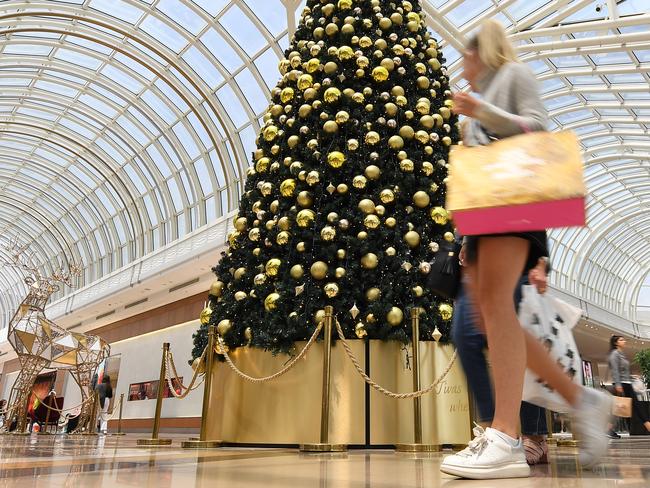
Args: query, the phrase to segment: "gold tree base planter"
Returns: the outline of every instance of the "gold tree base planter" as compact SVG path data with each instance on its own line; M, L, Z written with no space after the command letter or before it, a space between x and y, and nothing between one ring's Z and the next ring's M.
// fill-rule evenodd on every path
M213 368L212 389L207 420L208 438L221 439L228 443L280 445L316 445L320 432L323 343L318 341L310 349L299 368L294 368L285 375L271 382L255 384L243 380L224 363L219 363ZM366 384L354 368L338 341L332 348L331 389L329 431L329 444L380 446L412 443L413 439L414 412L412 400L395 400L371 389L366 404ZM422 398L422 443L434 445L466 445L470 438L469 404L464 373L458 361L437 389ZM392 391L412 392L413 383L412 370L405 368L405 352L399 343L370 340L368 348L369 370L366 363L366 346L364 341L351 339L349 346L373 380ZM243 347L232 352L231 357L239 369L254 376L264 376L278 372L286 362L286 356L277 356L259 349ZM427 385L433 382L446 367L454 351L453 346L429 342L420 342L421 385ZM301 350L306 342L297 342L296 349ZM264 407L260 408L260 399L264 399ZM366 432L366 418L369 428Z

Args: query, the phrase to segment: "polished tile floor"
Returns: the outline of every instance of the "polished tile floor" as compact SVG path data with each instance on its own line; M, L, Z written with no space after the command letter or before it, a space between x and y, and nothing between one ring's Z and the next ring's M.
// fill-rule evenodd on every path
M344 454L301 454L292 449L254 449L226 448L196 452L180 449L180 436L174 436L173 446L163 448L142 448L136 446L136 439L143 436L128 435L123 437L43 436L20 437L5 435L0 437L0 487L122 487L188 488L192 487L263 488L366 488L370 487L485 488L573 488L650 487L650 439L628 438L612 442L608 456L600 466L592 471L582 471L577 464L575 449L567 447L553 448L549 465L535 467L531 479L485 481L458 480L438 473L439 462L446 453L416 455L395 453L387 450L353 450Z

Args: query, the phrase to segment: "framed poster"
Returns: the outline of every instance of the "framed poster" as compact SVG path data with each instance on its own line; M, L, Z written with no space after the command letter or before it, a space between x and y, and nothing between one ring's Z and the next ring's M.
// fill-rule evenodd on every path
M594 387L594 379L593 374L592 365L591 361L582 360L583 376L583 381L585 386Z
M130 384L128 396L128 401L134 401L156 399L158 390L158 380L148 381ZM184 377L173 378L172 383L177 394L181 394L181 385ZM163 387L163 398L168 398L172 396L168 382L165 380Z

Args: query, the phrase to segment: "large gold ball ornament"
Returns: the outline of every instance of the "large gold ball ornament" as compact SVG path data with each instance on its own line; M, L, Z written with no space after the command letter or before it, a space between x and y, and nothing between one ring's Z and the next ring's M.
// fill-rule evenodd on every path
M442 141L445 146L450 146L452 143L452 141L450 137L448 136L446 136L442 138Z
M280 295L277 293L271 293L265 298L264 303L265 310L270 311L274 311L277 307L277 302L280 298Z
M315 212L309 209L304 209L297 213L296 221L298 226L304 228L310 226L315 218Z
M343 194L347 193L348 189L348 187L346 184L340 183L342 184L337 185L336 189L338 193Z
M419 285L416 286L412 288L413 293L414 291L415 296L420 297L422 296L424 292L423 288Z
M320 181L320 176L318 172L318 171L313 170L315 171L311 171L307 174L306 179L307 183L312 186Z
M330 226L325 226L321 231L320 236L321 234L321 238L325 241L333 241L336 236L336 231L334 227Z
M325 64L324 69L325 73L329 75L335 74L338 69L338 66L336 62L330 61Z
M413 196L413 202L417 208L424 208L428 206L430 202L430 198L427 192L423 191L417 191Z
M409 231L404 235L404 239L405 241L409 246L409 247L413 248L417 247L420 243L420 235L415 231Z
M338 33L339 30L338 26L334 23L329 23L325 28L325 33L329 36L333 36Z
M292 87L287 87L282 90L280 97L282 102L286 103L293 99L294 95L294 91Z
M248 236L249 240L250 240L254 242L258 241L260 237L260 229L258 228L254 228L249 231Z
M383 216L385 213L386 208L382 205L379 205L375 207L375 211L378 216Z
M303 74L298 78L297 85L299 89L303 91L309 88L313 85L313 79L311 75L309 74Z
M204 325L208 324L210 320L213 311L211 307L208 305L201 311L200 316L200 323Z
M372 45L372 41L369 36L364 36L359 39L359 43L360 47L365 48L367 48L371 46Z
M337 132L339 128L339 126L336 121L331 120L327 120L323 125L323 129L326 133L330 133L331 134Z
M354 26L346 23L341 28L341 33L345 35L350 35L354 33L355 31Z
M339 279L344 277L346 275L346 271L345 268L339 267L338 266L335 270L335 277Z
M334 87L329 87L325 92L323 97L325 101L329 103L333 103L339 100L341 93L339 89Z
M369 199L363 199L358 203L358 207L362 212L366 214L370 214L375 212L375 205L373 201Z
M293 196L296 187L296 183L295 179L290 178L292 179L286 179L281 183L280 188L280 192L282 196L288 197Z
M262 184L260 191L261 192L263 196L269 196L272 192L273 188L273 184L269 182L266 182Z
M285 216L281 217L278 221L278 227L283 231L287 231L290 229L291 225L291 221L289 217Z
M378 300L381 296L381 292L379 288L374 287L369 289L366 292L366 299L370 302L372 302Z
M278 133L278 129L275 125L272 125L265 127L262 133L265 140L269 142L273 140L274 140Z
M387 227L392 228L396 226L397 222L395 218L391 217L390 217L386 219L385 224Z
M404 146L404 140L401 136L397 135L396 135L389 137L388 143L389 147L394 150L398 150L403 148Z
M295 264L297 265L292 266L290 270L290 273L291 277L297 280L303 277L304 272L303 267L299 264Z
M398 307L391 307L390 311L387 313L386 318L387 322L392 326L397 326L401 324L403 320L404 316L403 311Z
M445 234L443 236L446 241L451 243L452 242L455 240L454 234L451 232L445 232Z
M329 165L334 168L340 168L344 163L346 159L344 154L342 152L338 151L333 151L328 154L327 160Z
M386 249L385 252L388 256L392 256L391 257L396 255L396 250L395 248L391 246Z
M343 61L344 60L348 60L353 58L354 56L354 50L349 46L341 46L338 50L338 58Z
M234 275L233 275L236 280L238 280L242 278L245 274L246 273L246 269L245 267L241 267L236 269Z
M387 80L389 76L389 72L388 71L385 67L381 66L378 66L373 69L372 74L373 79L378 82L382 82Z
M296 246L296 250L299 252L305 252L306 248L306 244L303 242L299 242Z
M338 295L339 291L339 286L335 283L327 283L324 287L324 291L327 297L332 298L336 297Z
M310 192L306 191L302 191L298 194L297 199L297 201L300 206L305 207L309 207L311 206L313 202L313 198Z
M299 117L304 118L308 117L310 115L312 110L312 106L308 104L304 104L300 106L298 113Z
M347 142L347 148L352 151L356 151L359 147L359 141L356 139L349 139Z
M370 145L374 145L378 143L380 140L380 135L375 131L370 131L366 134L365 139L364 139L366 143Z
M447 210L442 207L438 207L431 208L430 214L431 218L436 224L443 225L447 224L449 217Z
M319 59L314 57L309 60L305 63L305 68L308 73L313 73L317 71L319 69L320 65L320 61Z
M224 287L225 286L223 282L219 280L215 280L211 285L210 289L209 294L216 297L220 297L222 295Z
M378 265L378 258L376 254L372 253L368 253L362 257L361 260L361 264L363 268L368 269L373 269L377 267Z
M277 234L276 239L276 243L280 245L286 245L289 241L290 236L289 232L285 231L282 231Z
M415 132L413 128L410 126L406 125L401 127L399 131L399 135L404 139L412 139L414 136Z
M367 166L364 172L367 178L371 180L378 180L381 174L381 171L379 167L375 165L371 165Z
M224 336L231 330L232 326L232 322L228 319L224 319L219 322L217 326L217 331L219 335L223 337Z
M323 279L327 276L328 268L327 264L322 261L317 261L313 263L310 269L310 272L313 278L318 279Z
M240 291L239 291L235 293L235 298L238 302L239 301L243 300L248 296L246 292Z
M443 320L447 321L451 320L451 319L453 315L453 307L448 304L444 303L440 305L439 304L438 310L440 315Z
M426 176L430 176L433 172L434 168L432 164L432 163L426 161L422 163L422 171Z
M380 198L382 202L386 204L394 202L395 198L394 192L389 189L385 189L380 192Z
M364 240L367 239L368 235L367 232L363 231L361 231L357 234L357 238L360 240Z
M265 265L265 273L269 276L277 276L281 264L281 260L276 258L271 258L273 259L269 259Z
M261 273L259 274L257 274L254 278L254 284L257 285L261 285L265 283L267 279L266 275Z
M335 118L336 123L341 125L346 123L349 119L349 113L345 111L340 111L336 113Z
M257 161L255 165L255 169L258 173L262 173L267 171L270 164L270 159L267 157L262 157Z
M344 249L338 249L337 252L337 258L343 260L341 259L345 259L347 253L346 252Z
M364 224L367 228L371 229L375 229L380 226L380 221L378 217L375 215L367 215L364 219Z
M386 17L384 17L380 19L379 23L379 27L383 30L388 30L392 26L392 22L390 18Z

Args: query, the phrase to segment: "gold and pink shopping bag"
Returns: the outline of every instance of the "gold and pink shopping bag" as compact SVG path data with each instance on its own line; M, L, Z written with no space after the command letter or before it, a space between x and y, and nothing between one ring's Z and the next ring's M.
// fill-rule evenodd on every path
M585 200L586 190L583 177L583 164L577 137L572 131L556 132L533 132L503 139L486 146L469 147L455 146L451 149L446 208L452 212L455 224L462 235L474 235L529 231L558 227L585 226Z

